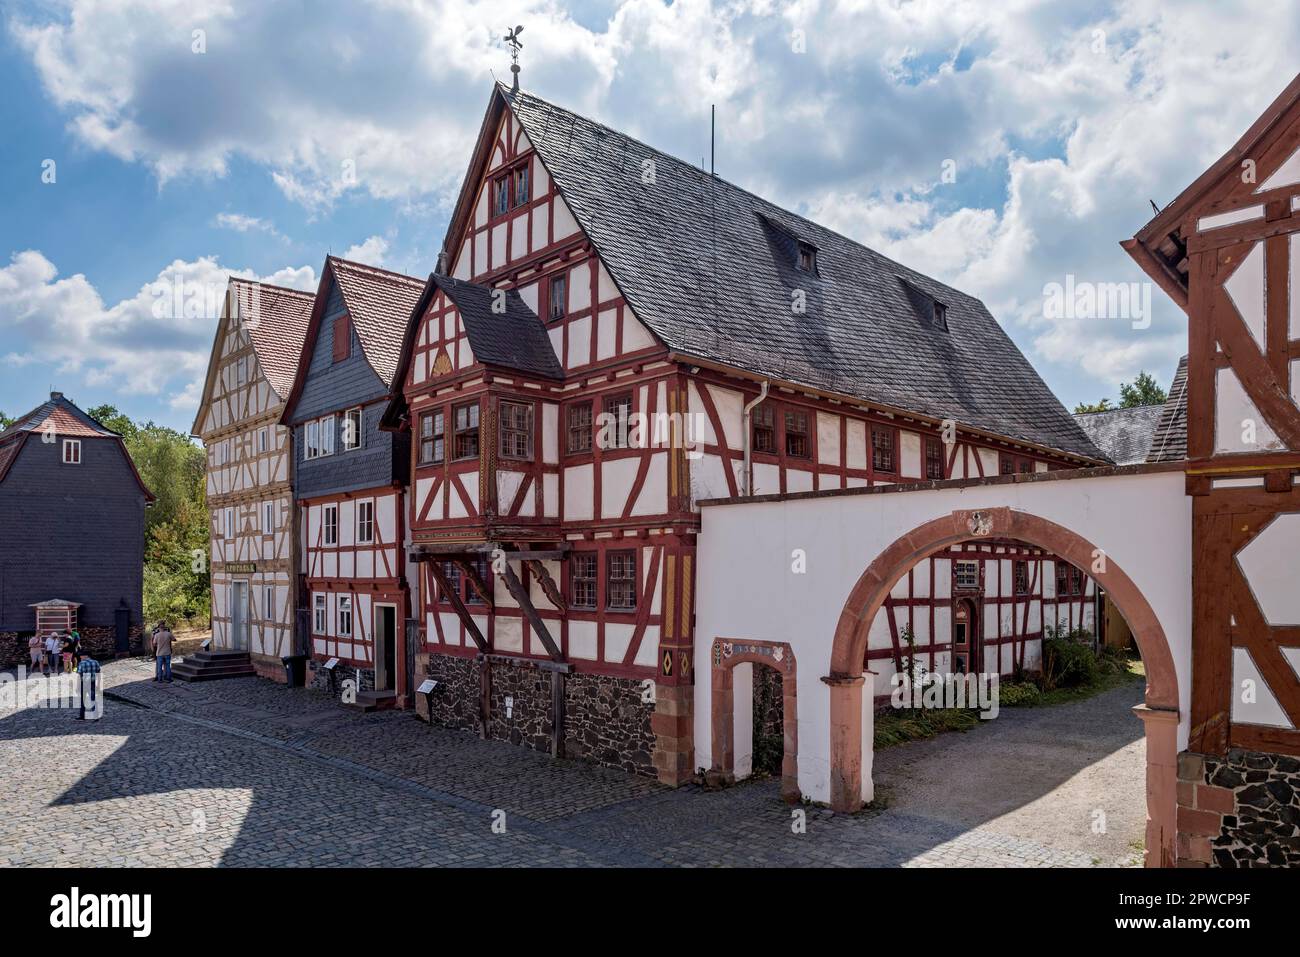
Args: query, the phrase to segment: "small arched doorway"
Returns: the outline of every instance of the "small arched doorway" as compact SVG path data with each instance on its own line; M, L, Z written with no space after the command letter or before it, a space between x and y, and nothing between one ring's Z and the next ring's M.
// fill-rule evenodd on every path
M1144 704L1134 710L1145 724L1147 773L1147 866L1171 866L1174 862L1178 704L1177 680L1171 650L1159 620L1131 578L1099 548L1064 526L1024 512L1001 507L985 510L959 510L921 525L885 548L860 576L844 605L835 632L829 674L822 680L830 687L831 808L849 813L861 807L864 789L862 712L865 656L870 626L895 583L923 558L940 548L964 541L989 537L1016 539L1048 550L1080 569L1084 567L1107 592L1128 621L1145 663L1148 682Z
M781 710L784 731L781 764L781 797L789 803L797 802L801 797L798 783L797 680L795 657L789 645L778 642L716 638L711 649L711 714L713 769L729 782L749 776L752 769L752 703L754 672L763 667L770 668L780 676L782 701ZM737 747L738 736L744 744Z

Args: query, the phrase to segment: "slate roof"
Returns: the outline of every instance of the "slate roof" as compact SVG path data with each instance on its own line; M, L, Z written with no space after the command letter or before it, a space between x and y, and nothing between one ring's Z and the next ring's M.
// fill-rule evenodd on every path
M328 260L369 364L384 383L391 383L401 357L403 339L408 319L425 286L422 280L402 274L330 256ZM295 367L300 356L295 353Z
M1146 461L1153 462L1181 461L1187 459L1187 391L1188 357L1184 356L1180 361L1154 434Z
M500 314L492 312L493 288L434 274L429 279L457 305L475 358L479 362L501 366L548 378L563 379L564 373L542 321L513 289L505 293L505 312Z
M313 293L232 277L230 288L246 327L263 373L279 397L284 400L292 389L314 298Z
M980 301L905 267L861 245L749 193L694 166L530 94L498 85L497 91L514 112L577 221L594 244L632 310L670 350L781 379L861 399L1095 459L1104 458ZM793 253L799 240L817 247L817 275L798 271ZM933 321L933 308L917 309L917 296L946 306L946 327ZM791 310L796 289L806 294L806 314ZM642 183L652 163L655 183Z
M1151 441L1164 409L1162 404L1147 405L1074 415L1075 420L1098 448L1117 465L1127 465L1145 462L1151 445Z

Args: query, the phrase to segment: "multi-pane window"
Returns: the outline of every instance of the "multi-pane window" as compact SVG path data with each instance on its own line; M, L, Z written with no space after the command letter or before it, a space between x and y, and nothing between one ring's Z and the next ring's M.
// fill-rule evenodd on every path
M573 404L567 407L566 449L568 453L581 453L590 451L592 442L592 402L582 402Z
M883 427L872 427L872 461L874 472L896 473L895 450L895 434L893 428Z
M275 531L275 506L273 502L264 502L262 510L262 530L264 534L269 535Z
M275 590L273 586L268 585L264 587L263 610L263 618L265 621L272 622L276 620L275 611Z
M525 205L529 199L529 165L525 163L494 179L493 208L494 215L503 215L511 210Z
M305 435L304 452L305 459L314 459L320 455L320 425L319 421L313 421L306 423L304 431Z
M1013 568L1014 592L1017 595L1027 595L1029 591L1029 578L1028 561L1019 560L1014 562Z
M469 576L463 576L463 599L466 604L483 604L484 600L475 588ZM473 569L479 581L486 583L488 579L489 568L487 557L477 557L471 560Z
M979 587L979 562L972 560L956 560L953 567L955 587L962 589L973 589Z
M803 271L811 273L815 273L817 269L817 251L815 247L808 243L798 242L798 268Z
M352 597L348 595L339 595L338 600L338 638L352 638L353 619L352 612Z
M1069 586L1070 568L1068 564L1058 559L1055 564L1056 592L1057 597L1062 597L1069 594Z
M493 211L495 215L502 215L510 210L510 181L508 176L500 176L493 183Z
M360 408L345 411L343 418L341 444L343 450L351 450L359 448L361 444L362 413Z
M1025 457L1007 453L1001 453L999 457L999 473L1003 475L1019 473L1033 473L1036 467L1033 460Z
M559 274L550 278L549 287L549 304L548 313L551 320L563 318L567 312L567 275Z
M808 416L805 412L791 410L784 412L784 423L786 454L793 457L808 458L810 454L810 447L808 431Z
M595 609L597 605L597 585L598 557L596 553L577 553L572 556L571 569L571 607Z
M500 405L500 417L499 450L501 457L513 459L531 459L533 440L533 406L521 403L502 401Z
M62 460L64 464L81 464L81 444L80 440L64 439L62 449Z
M442 411L423 414L420 418L419 447L419 461L420 465L436 464L444 462L445 453L444 415Z
M474 458L479 455L479 425L480 415L479 406L477 402L453 407L454 457L456 460Z
M925 439L925 478L935 480L944 479L944 456L943 445L938 437L928 436Z
M609 609L622 610L634 610L636 606L636 551L618 551L607 553L606 605Z
M325 505L322 511L322 545L331 546L336 545L338 540L338 505Z
M517 208L526 204L529 199L529 165L526 163L513 170L511 175L513 188L513 206Z
M441 600L445 602L450 601L450 594L463 598L462 591L461 570L453 561L447 560L443 562L442 570L447 583L448 594L441 595Z
M325 634L327 629L327 597L323 594L315 594L313 597L313 631L318 634Z
M357 543L362 544L369 544L374 542L374 501L359 501L357 505Z
M769 405L760 405L753 409L751 414L752 430L752 447L753 451L773 454L777 453L776 442L775 415L773 408Z
M1071 593L1075 595L1082 595L1085 590L1085 576L1081 569L1071 566L1070 571L1070 575Z
M321 418L320 423L320 455L325 456L332 455L335 450L335 417L331 415Z
M603 407L607 428L602 430L608 438L606 448L620 449L629 447L629 426L632 410L632 397L631 392L614 396L607 396L604 400Z

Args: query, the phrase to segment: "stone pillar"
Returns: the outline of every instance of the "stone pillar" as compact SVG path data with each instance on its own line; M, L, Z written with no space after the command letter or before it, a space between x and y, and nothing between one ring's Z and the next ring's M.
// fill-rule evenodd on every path
M655 711L651 718L651 725L656 741L654 763L659 782L674 787L686 783L694 777L693 726L693 685L659 685L657 689Z
M1174 867L1177 862L1176 844L1177 826L1177 732L1179 716L1177 710L1153 709L1144 704L1132 709L1145 725L1147 770L1146 778L1147 811L1145 867Z
M863 807L862 779L863 765L863 694L864 676L832 675L820 679L830 687L830 754L831 760L830 801L833 811L852 814Z

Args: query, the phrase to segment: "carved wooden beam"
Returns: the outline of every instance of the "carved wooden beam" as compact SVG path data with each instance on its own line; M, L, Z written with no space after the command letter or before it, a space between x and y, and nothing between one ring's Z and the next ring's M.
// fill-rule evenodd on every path
M527 590L523 585L509 564L506 563L502 576L508 589L553 660L558 661L563 660L559 648L533 604Z
M480 575L474 564L464 559L453 559L454 563L458 566L480 599L487 605L490 610L494 610L494 597L488 585Z
M527 563L543 592L555 607L562 613L567 613L567 606L555 581L541 561L529 560Z
M457 592L452 587L445 574L440 562L430 562L430 571L437 584L441 594L451 603L458 616L464 624L479 650L485 654L488 650L488 644Z

